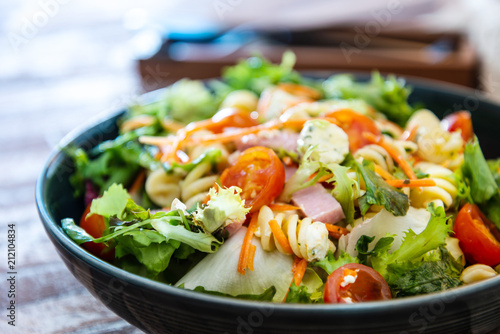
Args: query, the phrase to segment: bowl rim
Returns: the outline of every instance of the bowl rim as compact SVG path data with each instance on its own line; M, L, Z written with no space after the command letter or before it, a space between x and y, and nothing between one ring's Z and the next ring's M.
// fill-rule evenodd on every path
M166 294L176 298L183 298L195 303L205 302L224 307L230 306L240 309L252 310L256 307L268 307L279 313L299 312L307 316L320 316L334 311L338 313L347 313L358 312L362 314L368 311L372 313L383 313L404 308L414 308L440 300L448 300L452 301L458 298L465 298L486 290L500 287L500 275L477 283L469 284L443 291L426 294L383 301L375 301L351 304L296 304L246 300L207 294L177 287L128 272L93 255L78 245L63 232L59 223L54 221L49 214L49 209L44 199L46 178L53 165L63 154L62 149L73 142L86 132L104 122L120 115L125 111L125 107L109 112L100 113L74 129L62 138L49 154L37 179L35 187L35 199L38 212L46 231L56 242L70 253L94 269L123 281L129 284ZM398 75L397 78L403 78L409 86L420 89L431 90L437 93L442 93L467 97L473 96L482 102L494 106L500 110L500 103L493 101L478 90L454 84L433 80ZM143 101L153 100L167 88L162 88L142 95L138 98ZM335 74L343 73L356 75L360 74L369 75L368 71L356 73L357 72L335 72Z

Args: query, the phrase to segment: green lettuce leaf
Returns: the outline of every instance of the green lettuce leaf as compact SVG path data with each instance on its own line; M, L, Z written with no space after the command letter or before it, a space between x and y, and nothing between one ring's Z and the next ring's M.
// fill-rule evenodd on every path
M134 231L125 234L116 239L115 256L118 258L128 255L133 255L140 263L144 265L148 273L148 277L154 278L168 267L170 260L176 249L180 246L180 242L173 240L166 242L165 238L155 231Z
M388 211L397 216L404 216L408 210L409 206L409 201L406 195L390 185L374 172L373 162L364 159L363 164L361 164L355 160L354 163L357 170L361 175L365 183L366 188L366 192L358 201L361 210L361 214L364 215L372 205L379 205L384 207Z
M175 168L181 169L187 172L191 171L200 164L206 162L210 162L212 166L216 165L220 160L222 154L220 150L215 148L211 148L205 151L205 152L189 163L181 164L174 162L170 164L165 163L163 166L166 172L172 172Z
M205 253L214 253L222 243L210 234L202 232L195 232L189 231L182 225L171 225L169 217L160 217L162 218L152 219L150 222L154 229L160 233L168 240L177 240Z
M499 192L499 188L482 152L477 138L474 139L466 144L464 151L464 163L462 167L463 175L469 182L470 188L470 194L475 204L482 204L486 202Z
M388 282L394 297L400 297L424 294L446 290L461 285L460 275L463 269L462 265L456 261L446 249L447 248L441 246L437 252L439 255L437 259L430 258L428 261L425 256L422 259L400 263L394 263L388 266Z
M339 257L336 259L333 253L329 251L324 259L321 260L314 263L314 266L321 268L326 271L329 276L332 272L346 264L353 263L359 263L359 259L357 257L353 257L347 253L342 251Z
M283 55L281 64L277 65L271 63L262 57L256 56L241 61L236 65L224 69L222 76L224 83L232 90L247 89L259 94L266 88L281 82L304 83L305 81L299 73L293 70L296 59L294 52L287 51Z
M326 80L323 85L326 98L351 99L359 98L365 101L378 111L386 115L388 119L399 124L403 127L415 110L407 102L409 96L411 92L411 88L405 86L405 81L394 76L389 76L385 79L377 72L373 72L370 82L356 82L354 76L343 74L335 75Z
M90 214L95 214L100 215L106 218L110 218L111 216L115 216L120 219L121 219L125 211L130 196L121 184L113 184L103 193L102 197L93 200L91 206L90 210Z
M446 215L442 207L435 207L429 204L428 209L431 213L431 218L428 223L426 228L421 233L417 235L411 229L407 232L399 249L389 254L389 247L382 247L371 255L371 261L372 267L382 275L387 281L388 270L388 266L392 264L401 264L405 262L412 261L430 251L446 244L445 240L451 231Z
M354 180L349 177L347 173L349 169L348 167L341 166L337 164L333 164L328 166L328 168L334 175L332 179L328 180L329 182L333 181L335 186L332 191L332 194L335 198L340 204L343 210L345 216L345 220L346 224L352 223L354 219L355 210L354 203L355 192L353 188L355 186L357 190L356 192L359 192L358 183Z
M61 220L61 226L64 232L74 241L79 245L85 242L94 241L95 238L93 237L89 234L82 228L76 225L73 219L71 218L65 218Z

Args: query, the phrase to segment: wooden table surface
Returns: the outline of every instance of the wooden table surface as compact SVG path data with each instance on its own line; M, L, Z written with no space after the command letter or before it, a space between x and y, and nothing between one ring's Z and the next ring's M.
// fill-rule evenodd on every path
M35 182L50 151L65 134L91 117L124 104L140 91L129 43L132 33L123 27L123 16L139 4L131 1L26 1L9 0L0 2L0 114L0 250L0 270L1 292L0 333L142 333L109 310L92 296L68 271L47 236L38 217L34 197ZM16 234L16 327L8 325L5 308L9 302L7 294L7 224L15 224ZM49 4L53 7L43 7L42 3ZM142 6L149 1L141 1Z

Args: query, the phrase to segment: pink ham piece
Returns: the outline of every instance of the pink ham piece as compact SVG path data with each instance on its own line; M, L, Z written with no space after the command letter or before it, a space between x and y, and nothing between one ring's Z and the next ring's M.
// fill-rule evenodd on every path
M278 149L282 148L287 151L296 152L297 148L297 139L299 138L299 134L294 132L286 131L273 130L271 131L262 131L257 134L251 134L243 136L241 139L235 141L235 143L237 150L242 151L248 148L256 146L263 146L268 147L274 149Z
M285 176L285 182L287 182L296 172L298 168L294 166L288 166L284 164Z
M296 206L300 207L304 214L315 221L321 221L319 222L334 224L345 218L342 208L338 201L320 184L315 184L315 185L296 191L292 196L292 201Z

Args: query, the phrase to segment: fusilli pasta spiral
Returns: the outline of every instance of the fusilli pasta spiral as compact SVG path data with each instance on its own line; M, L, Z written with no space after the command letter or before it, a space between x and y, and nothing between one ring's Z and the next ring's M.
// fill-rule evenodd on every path
M440 121L433 113L428 110L423 109L416 112L410 119L407 124L408 131L416 127L416 136L415 141L418 146L417 155L424 160L440 164L444 164L453 169L458 168L463 162L463 148L464 142L459 132L455 132L451 133L441 128Z
M212 167L210 161L201 163L188 173L184 179L180 182L180 186L182 190L181 195L182 200L189 209L198 202L203 201L206 197L210 188L214 185L219 175L208 175L211 171Z
M415 165L415 168L420 169L423 173L429 174L429 178L435 181L436 186L418 188L412 189L410 196L412 206L425 208L429 203L433 202L437 205L442 206L446 209L450 208L455 202L457 194L457 187L454 178L454 173L449 169L437 164L428 162L421 162Z
M145 184L145 190L150 199L157 205L161 207L169 207L174 199L180 197L181 193L181 187L179 183L181 176L172 174L168 174L161 168L151 172L147 178Z
M258 230L255 236L260 236L261 244L264 250L271 251L275 249L284 254L290 254L283 249L277 241L271 230L269 222L274 219L282 229L288 240L293 252L297 257L305 259L309 262L322 259L326 256L328 250L335 247L328 238L328 231L324 223L318 222L314 222L309 218L305 218L300 220L297 214L286 215L282 213L275 214L268 206L264 206L259 210L258 225Z

